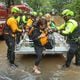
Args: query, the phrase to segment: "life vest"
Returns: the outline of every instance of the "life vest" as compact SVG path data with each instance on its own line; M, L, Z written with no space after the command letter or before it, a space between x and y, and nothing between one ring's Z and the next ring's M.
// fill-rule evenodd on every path
M45 46L48 42L48 37L46 36L42 38L40 38L40 42L42 46Z
M54 41L52 37L50 37L50 35L52 36L52 34L50 34L49 35L47 31L43 31L42 34L45 34L45 37L40 38L40 41L41 45L47 49L52 49L54 46Z
M4 34L14 34L18 31L21 31L18 27L16 19L13 17L11 17L7 19L6 24L3 31Z
M48 43L48 39L47 32L45 31L40 30L41 34L45 34L45 37L41 37L40 40L41 45L44 46Z

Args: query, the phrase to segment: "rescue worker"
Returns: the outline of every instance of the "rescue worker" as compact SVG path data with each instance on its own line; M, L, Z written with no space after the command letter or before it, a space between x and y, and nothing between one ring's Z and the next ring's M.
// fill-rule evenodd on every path
M31 36L31 40L32 39L34 43L34 47L36 55L37 56L35 62L33 69L36 74L40 74L41 73L38 67L39 67L39 64L42 58L42 54L44 47L43 49L44 46L48 41L46 34L47 32L46 33L45 29L47 25L47 21L44 19L40 19L37 24L38 24L38 27L34 27L34 29L30 36Z
M33 30L33 26L32 28L33 25L36 26L36 21L37 13L33 11L34 12L30 12L30 15L28 21L27 19L26 30L28 33L29 36L30 34Z
M22 30L24 34L25 30L25 26L27 22L27 16L23 14L21 10L20 11L19 15L16 19L18 22L18 28ZM16 39L17 47L19 43L22 36L23 39L23 36L22 32L17 32L16 37L17 35Z
M20 12L18 17L16 18L20 27L21 24L23 24L23 26L25 26L27 22L27 12L24 12L24 14L20 8Z
M32 11L34 12L30 12L30 16L27 22L26 27L27 28L31 27L34 22L36 21L37 13L38 12Z
M19 8L15 7L14 6L11 10L12 16L8 18L6 22L6 26L4 28L4 37L7 47L8 47L7 52L7 57L9 61L10 65L10 66L14 67L18 67L17 66L15 63L15 51L14 53L15 47L15 42L16 36L16 32L22 32L22 30L18 28L18 27L17 23L18 25L16 18L17 17L19 12Z
M77 44L78 48L78 52L76 56L76 63L74 63L78 66L80 66L80 26L78 22L79 27L78 27L76 32L75 33L73 37L74 37L75 41Z
M77 63L77 58L78 50L78 46L76 42L74 37L73 37L78 27L78 23L73 19L71 18L74 16L74 12L68 9L64 10L62 13L62 17L63 17L65 21L64 25L63 23L60 27L56 27L58 28L58 30L62 31L60 33L65 36L67 36L67 43L68 43L70 47L68 52L67 53L67 59L65 63L65 64L61 67L66 68L70 67L71 62L74 56L76 57L75 60L76 65Z

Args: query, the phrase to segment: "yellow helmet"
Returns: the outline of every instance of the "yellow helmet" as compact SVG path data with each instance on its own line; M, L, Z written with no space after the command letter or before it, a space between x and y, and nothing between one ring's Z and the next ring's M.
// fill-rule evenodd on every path
M14 6L16 7L12 7L11 12L14 13L20 13L21 11L18 7Z
M62 14L62 15L69 16L74 16L74 12L68 9L67 9L63 11Z

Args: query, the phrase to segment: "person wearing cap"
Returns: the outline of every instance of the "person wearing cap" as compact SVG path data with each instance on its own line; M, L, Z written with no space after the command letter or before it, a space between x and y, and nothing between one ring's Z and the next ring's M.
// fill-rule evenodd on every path
M77 58L75 58L75 62L77 65L77 60L78 50L78 46L76 42L74 37L73 37L78 27L78 25L77 21L76 21L73 19L71 18L74 16L74 12L68 9L67 9L62 12L62 16L65 21L59 28L58 26L58 29L62 35L67 36L67 43L68 43L70 47L67 53L67 58L65 63L62 67L62 68L66 68L70 67L71 62L74 56Z
M12 16L7 19L6 24L4 28L4 32L3 30L4 34L4 38L7 46L8 47L7 52L7 57L9 61L10 65L10 66L14 67L18 67L17 66L15 63L15 51L14 53L15 47L15 42L16 36L16 32L22 32L22 30L18 28L18 24L16 18L18 16L20 9L19 11L19 7L18 9L15 5L15 7L12 7L11 10Z

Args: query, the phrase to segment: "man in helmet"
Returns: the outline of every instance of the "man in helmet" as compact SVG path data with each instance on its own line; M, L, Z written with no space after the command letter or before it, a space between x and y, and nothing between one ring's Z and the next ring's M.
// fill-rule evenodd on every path
M27 29L32 26L33 23L36 19L37 13L35 12L30 12L29 16L30 14L28 21L27 19L26 29Z
M16 46L17 48L20 41L21 38L23 38L23 34L25 32L25 26L27 22L27 12L25 13L21 12L23 11L21 10L17 18L16 19L18 22L18 28L22 30L24 32L22 33L23 32L17 32L17 36L16 41L17 45Z
M37 12L33 12L35 11L31 12L30 11L29 18L27 21L26 28L27 33L28 31L28 35L30 35L34 28L33 26L37 26L35 25L37 16Z
M18 15L20 10L18 9L20 8L14 7L13 6L11 10L12 16L8 18L6 22L6 26L4 28L4 38L6 42L7 48L8 46L7 53L7 57L9 61L10 65L10 66L15 67L16 67L18 66L14 63L15 59L15 51L14 53L15 47L15 42L16 36L16 32L21 32L22 30L18 28L18 27L17 23L18 25L16 18Z
M62 12L62 16L65 21L66 22L59 27L58 26L58 30L60 30L62 35L67 36L67 41L70 47L68 52L67 53L67 59L64 65L63 64L63 68L67 68L70 67L71 62L75 54L76 60L75 58L75 62L77 65L77 61L78 47L77 42L76 42L74 37L73 37L75 33L76 32L78 27L78 23L73 19L71 18L74 16L74 12L68 9L67 9Z

